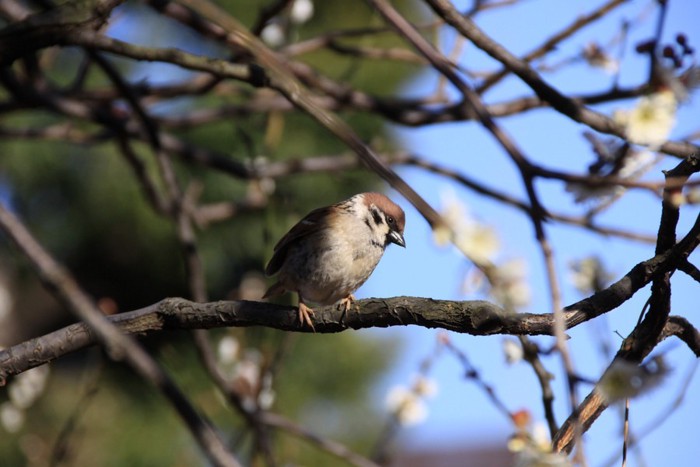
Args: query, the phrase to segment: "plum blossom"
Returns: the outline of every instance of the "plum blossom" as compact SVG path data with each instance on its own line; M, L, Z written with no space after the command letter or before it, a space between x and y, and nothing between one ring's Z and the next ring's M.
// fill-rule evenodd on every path
M576 289L583 295L587 295L601 290L612 280L613 276L606 271L599 258L595 256L590 256L580 260L572 261L569 266L571 271L570 280Z
M220 363L224 365L229 365L235 363L238 358L240 348L240 344L236 338L232 336L225 336L219 341L217 349L218 357Z
M280 46L284 43L285 39L285 33L281 25L276 22L272 22L263 29L261 33L261 38L268 46L272 47L276 47Z
M403 386L394 386L388 393L386 399L386 406L388 410L396 419L401 425L408 426L419 424L427 418L428 410L421 397L413 391Z
M531 291L528 283L526 279L527 273L527 266L524 260L516 258L505 262L497 267L492 282L492 287L490 293L493 298L507 309L523 307L529 304L531 297Z
M658 149L668 138L676 122L677 99L671 90L662 90L662 91L641 97L634 108L630 110L620 110L615 113L614 120L624 127L625 137L632 143L646 146L653 150Z
M313 17L314 11L314 5L312 0L295 0L292 5L290 14L290 18L293 23L298 24L302 24L307 22Z
M255 410L256 408L269 409L274 402L276 394L273 388L273 378L269 372L264 371L263 363L263 356L257 349L251 348L241 349L239 341L234 336L225 336L218 342L217 351L218 361L223 375L226 379L231 388L240 398L244 407L248 410Z
M435 396L438 390L437 385L435 381L424 376L418 376L415 380L413 386L413 391L418 395L425 398L431 398Z
M516 427L516 433L508 440L508 449L515 454L513 465L516 467L569 467L573 465L566 455L561 453L552 452L551 447L551 443L546 426L541 422L533 422L531 414L528 410L524 409L513 414L513 420Z
M610 174L619 178L629 180L634 180L639 178L651 168L658 161L658 157L648 150L630 150L621 162L621 166L617 172ZM616 196L624 193L625 187L611 185L591 186L580 183L567 183L566 190L574 195L575 201L578 203L586 201L590 199Z
M15 433L19 431L24 424L25 416L25 411L32 406L37 399L43 394L47 384L50 370L48 365L44 365L30 369L24 372L15 377L8 386L7 391L9 400L0 405L0 424L8 433Z
M507 338L502 341L502 346L506 361L507 364L511 365L519 362L523 360L524 354L523 347L514 339Z
M8 401L1 404L0 407L0 423L7 433L16 433L23 427L25 418L24 411L16 407L13 403Z
M29 408L43 393L47 383L49 374L49 368L46 364L26 371L17 376L8 387L8 395L10 400L15 407L22 410Z
M389 412L395 417L399 424L409 426L421 423L428 417L428 410L424 400L433 397L437 392L437 384L432 380L423 375L417 375L413 384L410 388L400 385L392 387L387 394L386 401L386 406Z
M443 209L441 214L446 225L438 226L434 231L434 241L440 246L448 244L453 237L455 246L476 263L483 264L490 262L500 248L499 241L494 229L477 221L469 212L467 206L457 198L454 193L450 192L443 196Z

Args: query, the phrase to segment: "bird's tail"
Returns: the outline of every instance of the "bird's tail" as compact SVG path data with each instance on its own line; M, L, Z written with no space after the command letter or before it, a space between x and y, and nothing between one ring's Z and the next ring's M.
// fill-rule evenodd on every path
M280 295L286 292L288 290L278 281L267 289L262 298L267 298L273 296Z

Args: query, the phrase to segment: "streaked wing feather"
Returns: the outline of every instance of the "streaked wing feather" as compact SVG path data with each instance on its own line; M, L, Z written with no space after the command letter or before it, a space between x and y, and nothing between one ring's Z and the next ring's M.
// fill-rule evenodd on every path
M271 276L278 272L283 264L290 246L297 241L302 238L317 230L328 216L332 206L329 206L316 209L312 211L291 228L278 242L275 246L273 255L266 267L265 271L266 275Z

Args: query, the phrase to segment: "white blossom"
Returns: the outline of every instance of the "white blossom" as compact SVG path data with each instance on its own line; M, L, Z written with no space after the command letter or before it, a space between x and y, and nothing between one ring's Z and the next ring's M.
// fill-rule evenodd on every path
M693 65L679 75L675 67L667 67L659 66L657 76L664 87L671 90L674 95L676 100L680 103L688 101L692 92L700 86L700 67Z
M633 180L639 178L653 166L657 162L658 158L651 152L647 150L637 151L632 149L629 154L625 156L620 169L614 175L621 179ZM605 185L595 186L591 186L581 183L572 182L567 184L566 191L574 194L575 201L579 203L594 198L601 198L623 194L626 188L619 186Z
M258 405L262 410L267 410L271 408L274 402L276 397L276 393L272 387L272 375L269 373L267 373L263 376L262 381L261 388L258 395Z
M424 376L418 376L415 381L413 387L414 392L419 396L426 398L430 398L434 397L437 393L438 389L437 383L435 381Z
M386 405L389 412L393 414L401 425L407 426L419 424L425 420L428 414L427 407L421 399L419 395L403 386L394 386L388 393L386 399Z
M524 448L516 453L513 464L514 467L571 467L573 464L564 454L556 452L544 452L525 444Z
M581 293L585 295L595 292L604 288L613 276L607 272L597 256L590 256L580 260L570 262L570 279L575 288Z
M464 276L462 282L460 286L460 292L465 295L468 295L476 293L485 288L487 282L485 276L482 271L476 268L471 268Z
M527 268L524 259L512 259L497 267L495 276L492 280L492 287L490 292L493 298L507 308L518 308L528 305L531 297L531 291L526 279Z
M523 348L520 343L513 339L505 338L502 342L503 351L505 356L506 362L509 364L514 364L519 362L523 360L524 354Z
M285 34L283 29L281 25L273 22L269 24L262 30L261 34L261 38L268 46L273 47L277 47L283 44L285 40Z
M231 388L239 397L244 408L250 411L260 408L266 410L270 408L275 400L276 394L272 386L272 374L264 372L263 357L258 349L248 348L241 352L239 342L235 338L228 336L219 341L219 361L224 364L224 374Z
M492 261L500 246L495 232L492 228L481 223L471 216L465 204L460 201L453 193L447 193L443 198L443 208L441 215L446 225L436 227L433 233L436 244L441 245L448 244L454 234L454 245L474 262L483 264Z
M49 373L49 369L48 365L43 365L38 367L28 370L18 375L11 383L8 387L8 395L11 402L19 409L25 409L31 406L43 392L45 388Z
M274 390L270 388L265 389L261 390L258 396L258 405L260 409L265 410L269 410L272 406L276 398L276 394Z
M240 345L238 341L235 337L231 336L225 336L220 340L217 348L218 358L220 363L224 365L228 365L233 364L237 360L239 351Z
M245 383L249 388L256 388L260 385L261 369L261 356L258 351L251 349L247 349L244 354L243 358L241 360L236 366L234 370L234 378Z
M464 228L458 232L456 243L459 249L466 253L474 261L478 263L485 263L490 261L499 248L499 242L494 230L491 227L475 222L464 225Z
M634 151L625 158L621 167L617 175L621 178L628 179L634 179L639 177L645 173L657 161L657 157L651 152L647 150L640 151Z
M0 422L5 430L9 433L16 433L23 427L25 418L24 412L18 408L11 402L4 402L0 407Z
M261 362L262 358L258 351L253 349L247 349L239 362L234 366L231 381L236 392L241 398L242 405L246 410L251 411L255 410L260 401L259 397L261 385Z
M312 0L295 0L292 5L290 14L290 18L293 23L297 24L301 24L305 23L310 20L313 16L314 12L314 5Z
M547 450L551 449L551 442L548 430L546 426L543 422L540 421L533 424L531 430L531 437L534 445L536 446L541 450Z
M551 447L551 442L548 430L544 423L540 422L534 423L530 420L529 412L521 411L520 415L528 415L525 417L521 417L520 424L516 419L516 424L517 430L516 434L509 439L507 446L510 451L515 453L513 465L516 467L570 467L572 464L565 454L552 452Z
M675 124L676 118L677 100L672 91L664 90L656 93L641 97L638 101L636 106L631 110L621 110L616 112L614 116L615 121L624 126L626 138L632 143L647 146L651 149L656 149L666 141Z

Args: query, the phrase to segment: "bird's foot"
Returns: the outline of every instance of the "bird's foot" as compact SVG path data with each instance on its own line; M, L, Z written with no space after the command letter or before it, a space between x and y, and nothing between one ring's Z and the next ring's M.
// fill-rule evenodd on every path
M300 299L298 309L298 313L300 324L303 328L304 324L307 324L315 333L315 329L312 322L310 317L314 315L314 311L304 303Z
M340 323L344 325L344 320L348 311L351 309L355 299L354 295L350 294L348 296L340 300L337 305L338 309L344 312L341 314Z

